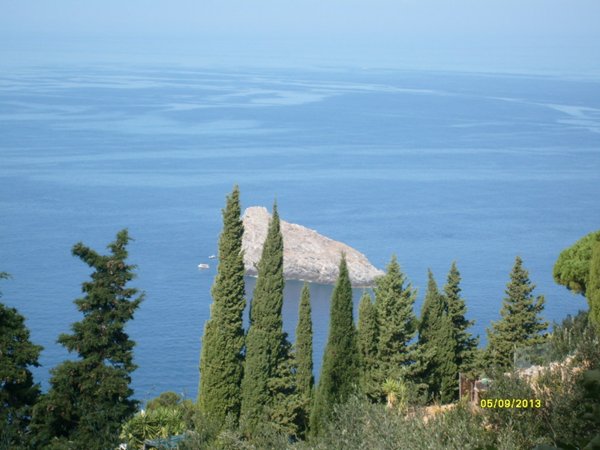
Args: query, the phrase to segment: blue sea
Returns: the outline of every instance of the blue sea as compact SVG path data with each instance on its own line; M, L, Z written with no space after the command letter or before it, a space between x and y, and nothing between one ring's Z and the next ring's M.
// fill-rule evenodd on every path
M3 302L16 307L26 316L33 340L45 347L35 377L47 389L50 369L69 356L55 339L81 317L73 304L91 270L69 252L78 240L100 251L126 226L135 240L130 244L130 262L138 266L135 285L147 294L128 331L136 342L133 384L137 398L144 401L170 389L193 399L197 394L200 340L211 302L210 289L217 268L214 260L225 197L236 183L240 186L243 206L270 205L277 199L282 219L312 228L361 251L380 269L396 254L409 281L418 291L417 312L422 302L429 267L442 286L451 263L457 260L470 319L477 321L472 329L485 343L485 329L497 318L515 255L521 255L539 294L546 296L545 318L552 323L587 306L584 299L553 283L552 267L561 250L600 226L600 80L550 76L421 71L340 69L222 69L149 66L28 66L4 68L0 75L0 270L11 273L13 278L2 282ZM316 372L320 366L326 336L331 286L312 285ZM292 340L296 323L300 282L287 283L283 320ZM210 262L210 270L198 271L198 263ZM248 279L248 299L255 280Z

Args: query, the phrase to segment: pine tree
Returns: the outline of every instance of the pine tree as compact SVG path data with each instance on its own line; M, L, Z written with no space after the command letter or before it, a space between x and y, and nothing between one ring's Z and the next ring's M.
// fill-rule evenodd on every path
M345 402L358 384L359 374L358 350L353 319L353 305L352 290L345 255L342 255L339 270L339 276L332 294L329 330L328 340L325 349L320 379L315 395L315 399L310 419L311 434L317 435L331 415L335 406Z
M242 316L245 306L244 264L242 247L243 227L239 196L239 189L236 185L231 194L227 197L226 206L223 212L223 229L219 242L219 262L217 274L211 292L213 299L210 318L205 325L200 362L200 382L198 403L201 411L219 427L223 425L227 415L231 415L235 422L239 419L241 399L241 386L243 370L243 357L244 333Z
M587 284L587 289L586 294L588 301L590 313L589 314L589 319L596 327L600 333L600 240L593 243L592 252L592 256L590 262L590 266Z
M38 384L34 383L30 367L39 367L38 360L42 347L31 343L29 331L26 326L24 317L14 308L10 308L0 302L0 448L20 448L25 442L25 435L30 418L31 410L39 395L40 389ZM0 279L4 279L9 277L7 273L0 271Z
M575 293L579 293L586 295L591 260L595 242L600 242L600 229L588 234L580 239L574 244L561 252L553 268L553 276L555 281L559 284L563 285Z
M42 447L52 440L64 443L68 441L73 448L100 449L112 448L117 444L121 424L136 411L137 402L131 398L133 392L129 386L131 379L130 374L136 367L133 361L133 348L135 344L125 331L126 323L131 320L144 295L138 295L137 289L126 287L127 283L134 278L134 266L125 263L128 255L126 247L130 239L126 229L118 233L115 241L108 246L111 254L102 256L80 242L73 247L72 253L94 269L90 281L83 283L82 290L85 295L74 302L83 314L83 320L72 325L72 334L61 334L58 341L71 352L77 352L79 359L74 361L65 361L51 371L50 390L34 408L32 426L33 434L36 438L35 447Z
M359 312L357 336L357 340L360 357L360 387L362 392L372 399L376 399L381 387L377 385L375 377L377 361L378 340L377 313L369 293L365 291L362 296L359 305Z
M447 312L447 305L444 298L439 291L435 279L431 270L428 270L428 285L425 298L422 307L418 330L419 332L419 341L424 345L428 343L434 336L434 332L439 326L439 319L446 310Z
M298 419L299 430L303 435L308 428L308 422L310 415L310 408L313 396L313 387L314 383L313 368L312 342L313 338L309 284L304 283L301 294L299 309L299 319L296 331L295 358L296 370L296 383L299 396L302 403L302 407Z
M487 364L504 368L510 368L513 363L514 353L516 349L544 342L545 335L540 334L547 329L547 323L542 321L540 315L544 307L544 296L533 297L532 292L536 286L531 283L527 272L522 265L522 259L517 256L510 277L510 281L507 285L506 294L501 311L501 320L492 323L492 329L488 329L488 344L484 358Z
M454 356L454 365L457 371L453 375L453 381L451 385L454 386L453 391L452 399L458 399L458 372L468 372L474 369L478 343L478 338L473 337L467 329L473 325L475 321L469 321L465 317L467 311L465 300L460 296L461 290L460 285L461 277L455 262L453 262L449 271L446 284L444 287L444 292L448 313L453 331L453 339L455 343Z
M457 370L455 362L455 350L454 329L448 311L447 299L439 291L432 272L428 271L428 286L424 303L422 307L421 318L419 325L419 345L424 355L425 365L423 376L423 380L428 386L430 394L445 403L453 399L452 391L457 383Z
M417 369L415 363L420 359L418 354L419 350L416 345L410 343L417 331L417 320L412 309L416 298L416 292L406 280L405 276L402 272L395 256L393 256L391 262L388 264L386 274L377 280L375 291L375 307L377 312L378 338L378 363L377 378L380 389L386 379L404 379L414 377Z
M276 204L274 207L260 261L257 268L258 275L250 310L250 323L246 340L246 356L242 386L241 421L246 432L251 433L263 420L274 420L284 429L295 422L296 405L292 398L295 392L292 373L290 346L282 327L282 312L284 285L283 266L283 239L280 228L280 221Z

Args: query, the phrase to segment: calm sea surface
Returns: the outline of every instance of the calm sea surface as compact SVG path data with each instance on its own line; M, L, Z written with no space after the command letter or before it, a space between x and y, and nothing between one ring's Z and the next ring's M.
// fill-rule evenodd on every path
M36 377L46 388L50 369L69 355L54 340L81 317L73 304L90 270L69 251L79 240L101 251L126 226L135 240L130 246L130 261L139 267L134 285L146 291L146 298L129 327L139 368L132 377L137 399L149 399L168 389L196 397L200 338L208 315L215 264L207 255L215 254L225 196L236 182L240 184L243 206L279 204L282 219L302 224L364 252L376 266L383 268L395 252L411 283L419 289L418 309L424 295L427 268L431 268L442 286L451 262L457 260L470 318L477 320L473 330L485 340L485 328L497 317L515 255L521 255L539 294L546 295L546 320L557 320L586 306L585 301L553 283L551 271L559 252L587 233L600 227L600 82L556 78L432 72L243 70L227 71L137 67L125 68L29 67L0 73L0 271L10 272L14 279L2 282L3 301L24 313L34 341L45 347ZM326 338L330 286L311 286L315 327L315 360L318 371ZM287 283L284 323L292 338L296 320L300 282ZM200 262L212 263L207 272L196 269ZM254 281L248 280L249 298Z

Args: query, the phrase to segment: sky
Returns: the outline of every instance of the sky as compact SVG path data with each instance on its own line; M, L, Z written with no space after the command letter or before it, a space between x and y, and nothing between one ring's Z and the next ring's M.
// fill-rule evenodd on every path
M75 61L79 58L102 60L130 57L148 60L211 61L217 63L262 63L301 64L306 63L376 67L423 67L445 69L524 71L552 71L591 74L600 73L600 0L284 0L51 0L0 0L0 50L4 55L3 62L41 58L57 61Z

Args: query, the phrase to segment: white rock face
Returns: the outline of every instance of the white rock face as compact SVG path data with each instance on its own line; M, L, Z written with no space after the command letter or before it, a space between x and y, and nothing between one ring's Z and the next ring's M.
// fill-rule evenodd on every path
M342 252L345 253L352 285L356 287L373 286L375 278L381 276L383 272L374 267L363 254L345 244L333 240L321 235L315 231L299 225L286 222L282 220L281 225L284 244L284 275L286 279L302 280L324 284L332 284L336 282L338 275L338 268ZM266 237L270 215L266 208L254 206L246 209L243 216L244 232L243 240L244 260L247 275L256 276L257 272L256 268L262 252L262 248Z

